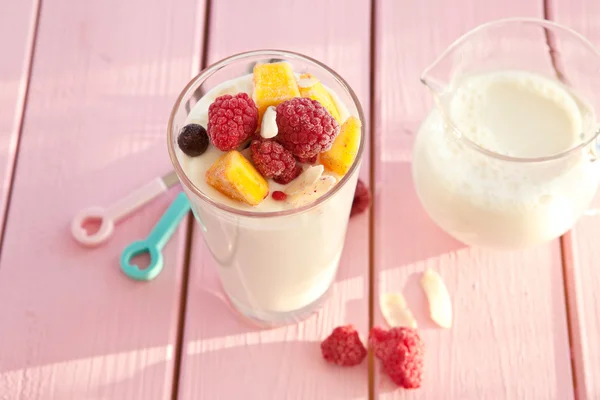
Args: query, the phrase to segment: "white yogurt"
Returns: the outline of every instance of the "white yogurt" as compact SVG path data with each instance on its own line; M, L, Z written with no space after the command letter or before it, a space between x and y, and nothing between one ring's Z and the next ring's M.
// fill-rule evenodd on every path
M435 108L420 127L414 147L413 176L418 195L428 214L445 230L458 239L469 244L500 248L523 247L555 238L567 231L590 203L598 185L600 162L590 162L589 151L578 151L559 160L537 163L510 162L484 155L465 145L454 137L439 111ZM522 158L551 156L572 149L592 134L595 119L591 110L558 82L531 73L516 71L499 71L477 75L467 76L453 83L451 90L440 98L448 117L460 132L479 146L501 155Z
M315 208L300 214L263 218L259 216L249 217L223 211L205 202L186 189L195 215L202 228L205 242L216 263L224 289L235 306L246 315L260 320L278 323L301 317L299 311L309 308L320 299L331 285L335 277L343 247L348 220L358 174L358 167L347 183L325 202ZM208 185L205 180L205 172L219 156L223 153L211 145L205 154L191 159L177 148L177 156L188 178L205 194L215 201L243 211L266 212L286 210L302 206L317 199L328 191L306 192L306 199L299 198L303 191L297 191L288 197L288 201L276 201L269 195L259 206L253 207L230 199ZM252 74L221 83L212 89L194 106L185 123L198 123L206 128L208 107L219 95L244 92L252 96L253 90ZM276 190L285 191L294 181L287 185L280 185L268 179L270 193ZM331 92L344 119L350 114L337 96ZM338 178L326 172L318 180L338 182ZM249 148L241 153L249 158Z

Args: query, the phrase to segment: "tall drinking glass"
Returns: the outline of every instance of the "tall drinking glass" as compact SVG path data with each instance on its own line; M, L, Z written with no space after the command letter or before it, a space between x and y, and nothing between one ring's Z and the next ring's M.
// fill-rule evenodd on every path
M171 160L185 192L190 200L195 218L218 271L223 289L233 306L245 316L258 322L271 325L283 324L303 319L316 309L334 281L344 245L347 226L366 138L363 111L355 94L345 81L334 71L321 63L306 56L286 51L260 50L236 55L220 61L205 69L188 83L174 105L168 127L168 148ZM310 73L319 78L324 85L337 95L350 114L359 118L363 125L359 150L352 167L329 192L311 203L298 208L281 211L258 212L237 209L216 200L201 191L185 173L176 154L177 137L194 105L211 89L228 80L252 73L253 65L272 61L289 61L296 73Z

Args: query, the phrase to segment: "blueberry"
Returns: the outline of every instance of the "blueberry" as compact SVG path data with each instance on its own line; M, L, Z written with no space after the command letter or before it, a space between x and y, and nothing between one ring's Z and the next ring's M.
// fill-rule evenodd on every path
M201 156L207 149L209 143L209 139L205 128L198 124L188 124L182 128L177 140L179 148L187 155L191 157Z

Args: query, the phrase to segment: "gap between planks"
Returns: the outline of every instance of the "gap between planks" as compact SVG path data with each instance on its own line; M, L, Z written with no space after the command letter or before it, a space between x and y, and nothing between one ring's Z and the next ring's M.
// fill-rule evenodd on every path
M584 392L585 384L581 386L578 380L578 374L581 370L581 376L584 377L582 352L580 339L577 339L577 333L582 331L576 327L578 326L576 296L574 278L572 273L574 265L573 252L573 238L571 230L560 237L560 242L561 260L563 280L563 294L565 301L565 310L567 322L567 328L572 376L573 395L575 400L583 399L585 396ZM553 69L557 79L563 83L565 80L565 76L556 58L556 53L555 42L553 36L549 31L545 29L546 42ZM545 20L554 21L551 0L542 0L543 4L543 16Z
M32 76L34 58L38 34L38 30L41 12L42 0L34 0L33 19L30 26L28 49L26 60L27 70L21 101L18 102L16 112L18 114L17 127L17 135L13 159L10 167L10 174L6 198L6 202L0 234L0 260L1 258L10 207L18 161L20 147L23 130L23 124L26 115L27 103L29 97L31 76Z
M565 300L568 336L571 361L572 376L574 396L575 400L586 399L585 391L586 385L584 381L579 382L578 373L581 372L582 381L585 377L583 357L583 353L581 345L581 338L577 337L577 332L583 332L578 327L576 288L573 270L575 264L573 250L573 236L570 231L560 237L561 260L563 277L563 287Z
M377 156L377 149L375 128L376 90L376 40L377 0L371 0L370 33L370 81L369 85L370 103L369 115L370 155L370 161L369 170L370 174L371 206L369 210L369 266L368 307L369 311L368 322L369 333L374 324L375 290L375 232L376 214L375 210L376 182L376 176L375 172ZM373 352L369 348L368 357L368 395L370 400L375 400L375 362Z
M171 396L172 400L177 400L179 397L179 392L185 335L185 325L186 319L190 269L195 219L188 213L187 220L183 266L182 279L182 285L180 293L179 310L177 326L177 333L175 347L172 392ZM202 47L198 50L201 55L200 64L200 70L206 69L207 65L210 28L210 24L212 0L206 0L205 5Z

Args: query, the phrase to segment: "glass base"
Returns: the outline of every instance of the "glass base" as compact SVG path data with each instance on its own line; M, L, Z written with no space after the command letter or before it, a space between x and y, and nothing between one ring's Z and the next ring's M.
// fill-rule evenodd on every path
M321 295L321 296L311 303L299 309L286 312L271 312L257 311L239 303L233 298L229 296L225 293L225 297L228 299L232 309L240 315L246 321L263 328L270 328L299 323L319 311L330 294L332 285Z

